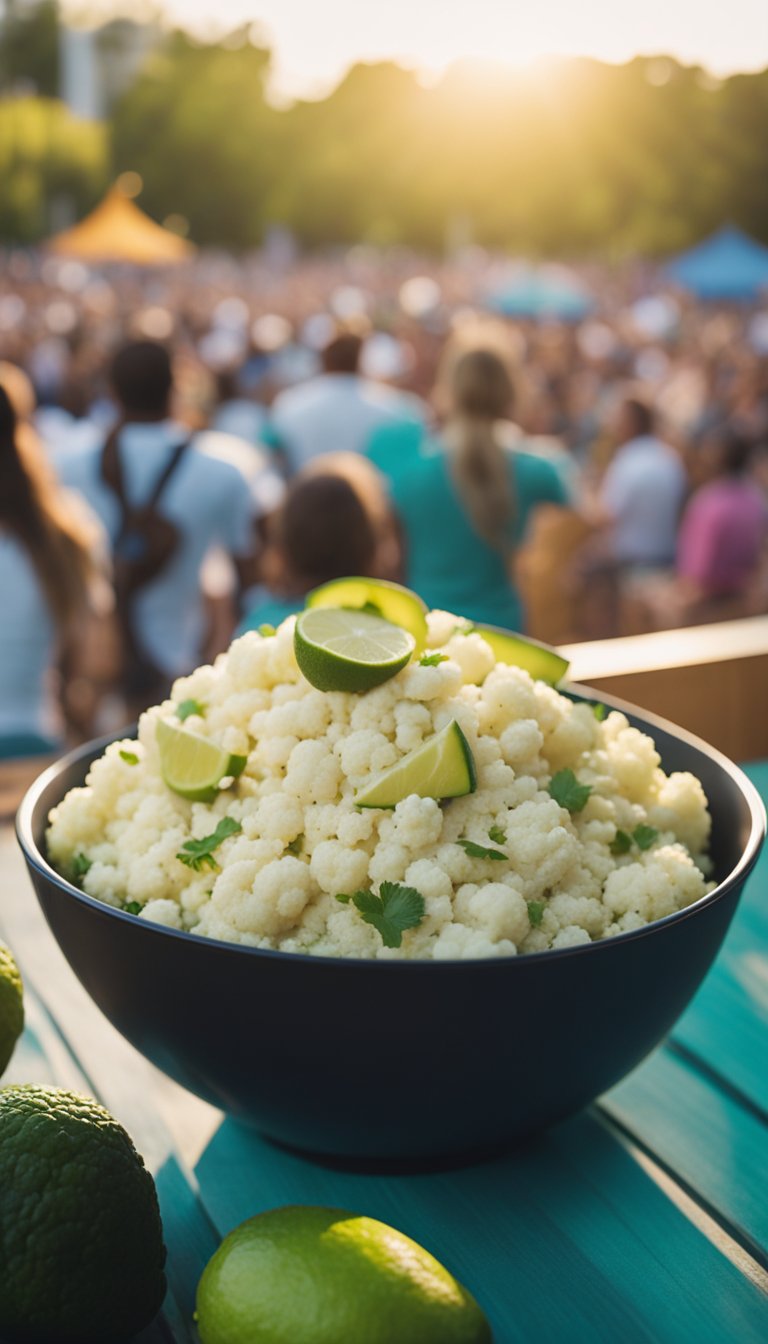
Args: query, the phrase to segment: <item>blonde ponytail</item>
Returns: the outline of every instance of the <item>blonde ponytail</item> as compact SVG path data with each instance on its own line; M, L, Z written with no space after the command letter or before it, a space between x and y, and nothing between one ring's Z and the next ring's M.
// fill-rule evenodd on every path
M466 352L457 359L450 372L450 394L453 411L445 435L454 482L473 527L480 537L495 549L506 551L515 512L515 505L506 449L498 435L498 423L509 417L513 393L511 378L504 362L491 350L477 349Z

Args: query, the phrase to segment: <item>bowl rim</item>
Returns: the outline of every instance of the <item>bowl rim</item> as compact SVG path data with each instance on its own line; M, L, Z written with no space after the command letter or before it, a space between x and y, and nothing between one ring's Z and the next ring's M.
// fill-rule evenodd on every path
M765 807L758 791L738 765L696 735L630 703L578 683L567 683L555 689L575 700L603 704L639 720L654 730L661 730L705 754L735 782L747 804L751 821L749 835L738 862L715 888L690 905L643 926L606 938L570 947L501 956L466 959L370 958L333 956L255 947L218 939L150 922L141 924L142 931L227 952L305 965L376 968L373 974L388 974L395 968L439 974L461 967L502 967L595 954L608 947L648 937L670 925L680 923L720 900L735 886L744 882L756 863L768 826ZM16 813L16 837L28 865L53 885L85 907L136 926L138 918L86 894L53 869L33 838L33 817L42 794L61 774L87 756L96 759L112 742L126 740L125 733L135 731L135 724L82 744L60 758L39 775L26 792Z

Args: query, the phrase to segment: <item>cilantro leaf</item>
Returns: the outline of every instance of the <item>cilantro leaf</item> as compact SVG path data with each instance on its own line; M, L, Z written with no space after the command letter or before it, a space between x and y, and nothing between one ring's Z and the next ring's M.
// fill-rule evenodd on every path
M258 633L264 638L272 637L276 635L276 630L275 626L269 623L261 623L258 628Z
M552 778L548 787L549 794L558 804L571 812L578 812L583 809L592 791L592 786L579 783L572 769L567 768L557 772Z
M422 655L419 661L419 665L425 667L431 667L439 665L443 661L448 661L448 656L439 652Z
M377 929L386 947L397 948L401 947L403 931L417 926L424 917L426 906L423 896L415 889L395 882L381 882L378 896L369 890L359 891L353 894L337 894L336 899L345 904L352 902L356 907L365 921Z
M543 901L534 901L532 900L527 902L529 920L532 927L540 927L547 904Z
M487 859L498 861L507 861L509 856L499 850L480 845L470 840L461 838L457 842L464 850L467 855L474 858Z
M507 837L506 832L503 827L496 825L492 825L489 829L488 834L489 838L496 844L502 844L506 843Z
M92 865L92 861L83 852L78 852L73 857L71 863L71 868L74 878L79 879L86 875Z
M347 904L353 899L352 894L348 893L336 893L335 899L341 903Z
M133 901L126 903L123 907L123 911L132 915L138 915L141 913L143 906L138 902Z
M298 835L285 847L287 853L297 856L303 852L305 838L303 833Z
M181 851L176 854L177 859L195 871L200 872L206 868L219 872L219 865L212 852L225 839L240 832L242 828L240 822L226 815L220 821L212 834L199 840L190 840L184 843Z
M592 710L595 718L598 722L602 722L606 718L608 711L607 706L602 703L598 702L592 704Z
M177 705L176 710L177 717L183 722L189 717L193 715L203 716L205 712L205 705L197 699L191 698L184 700Z
M656 828L643 824L639 824L632 833L632 837L640 850L643 851L648 850L655 842L658 838L659 833Z
M632 837L626 832L618 828L616 834L610 846L610 851L612 855L619 856L627 853L631 847L632 841Z
M129 765L134 766L139 763L139 758L137 754L133 752L122 749L118 753L122 760Z

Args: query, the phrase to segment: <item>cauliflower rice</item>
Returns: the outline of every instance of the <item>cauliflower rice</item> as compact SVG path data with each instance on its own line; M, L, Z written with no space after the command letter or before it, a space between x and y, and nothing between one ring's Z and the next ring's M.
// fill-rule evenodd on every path
M575 702L517 668L497 663L480 635L458 633L456 616L431 612L428 647L448 656L436 666L410 665L383 685L364 694L323 693L304 680L293 654L293 616L268 638L253 631L236 640L227 653L174 684L171 700L141 716L138 741L114 742L90 770L85 787L72 790L51 814L47 839L50 861L91 896L154 923L258 948L332 956L387 959L471 959L571 947L640 927L697 901L708 890L710 817L701 783L689 773L664 774L653 742L614 710L600 723L589 704ZM455 718L475 755L477 792L443 803L411 794L391 810L356 808L353 793ZM164 785L155 737L158 720L190 697L206 708L184 725L248 759L244 774L209 804L187 802ZM425 916L391 949L352 903L340 904L337 894L377 888L385 881L404 883L422 894ZM215 849L219 871L194 872L176 857L185 842L209 835L225 815L243 827ZM547 791L553 774L568 767L592 790L582 811L567 811ZM488 846L490 829L505 836L505 863L469 856L458 839ZM658 832L649 847L616 854L617 830L630 834L641 824Z

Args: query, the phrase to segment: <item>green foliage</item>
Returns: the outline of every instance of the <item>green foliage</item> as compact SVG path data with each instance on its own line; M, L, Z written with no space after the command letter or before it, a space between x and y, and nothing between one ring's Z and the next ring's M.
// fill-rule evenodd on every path
M57 199L68 201L79 216L92 207L107 185L107 129L103 126L79 120L61 103L52 99L27 97L0 97L0 179L3 185L0 195L0 239L27 243L36 241L51 232L53 207Z

